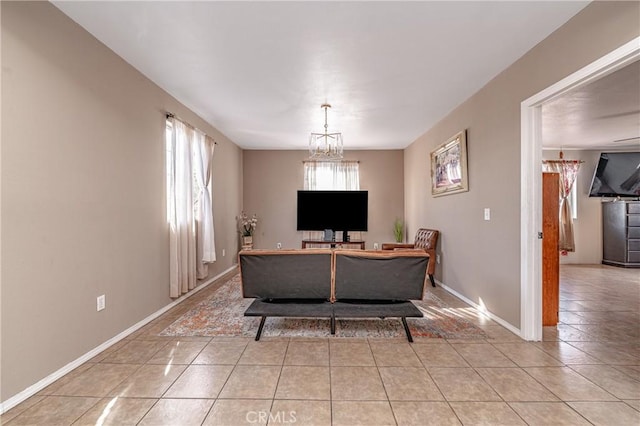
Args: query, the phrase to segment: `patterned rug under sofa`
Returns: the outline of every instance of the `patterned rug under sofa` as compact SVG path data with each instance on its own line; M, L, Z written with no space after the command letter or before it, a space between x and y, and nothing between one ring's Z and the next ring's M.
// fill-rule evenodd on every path
M167 336L255 336L260 321L259 317L245 317L243 313L253 300L242 298L240 274L239 273L221 285L212 295L176 320L158 335ZM286 318L270 317L266 321L262 336L267 337L282 336L287 337L346 337L373 338L406 337L400 320L395 318L381 319L336 319L336 334L331 336L329 319ZM413 337L460 339L487 338L483 330L464 318L440 299L427 290L425 297L421 300L413 302L424 314L424 318L406 318Z

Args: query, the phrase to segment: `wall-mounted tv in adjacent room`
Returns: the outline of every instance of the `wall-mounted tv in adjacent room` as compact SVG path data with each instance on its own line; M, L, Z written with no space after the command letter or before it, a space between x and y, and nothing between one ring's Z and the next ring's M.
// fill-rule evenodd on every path
M594 197L640 197L640 152L610 152L608 153L601 153L593 178L589 196Z
M316 231L325 230L342 231L345 239L348 231L368 231L368 191L306 191L300 190L297 194L297 231Z

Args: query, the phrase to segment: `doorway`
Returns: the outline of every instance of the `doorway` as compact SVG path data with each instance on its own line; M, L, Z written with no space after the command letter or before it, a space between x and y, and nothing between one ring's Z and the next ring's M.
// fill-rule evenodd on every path
M542 340L542 251L541 236L542 226L542 176L540 172L540 166L542 159L542 134L541 105L568 91L592 82L631 63L640 58L640 36L521 103L521 319L520 336L526 340Z

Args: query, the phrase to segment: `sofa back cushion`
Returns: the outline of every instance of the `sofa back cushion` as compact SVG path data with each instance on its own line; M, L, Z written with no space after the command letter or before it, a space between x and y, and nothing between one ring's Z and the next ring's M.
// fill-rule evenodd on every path
M335 300L356 299L381 300L422 300L429 257L423 250L389 251L357 251L335 251Z
M332 254L330 250L312 250L282 250L272 251L254 250L240 251L239 256L239 261L242 283L243 297L267 299L273 298L284 299L324 299L329 300L331 296L331 278Z

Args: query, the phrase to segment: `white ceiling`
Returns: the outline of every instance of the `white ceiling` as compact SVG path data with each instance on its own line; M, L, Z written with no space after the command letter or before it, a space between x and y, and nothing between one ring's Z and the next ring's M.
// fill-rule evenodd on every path
M637 61L586 86L575 89L542 106L543 140L543 147L548 148L579 149L640 149L640 61Z
M456 107L588 4L584 1L481 2L158 2L55 2L56 6L142 73L245 149L306 149L310 131L321 132L324 118L320 105L328 101L333 107L329 112L329 131L343 132L346 149L393 149L406 147Z

